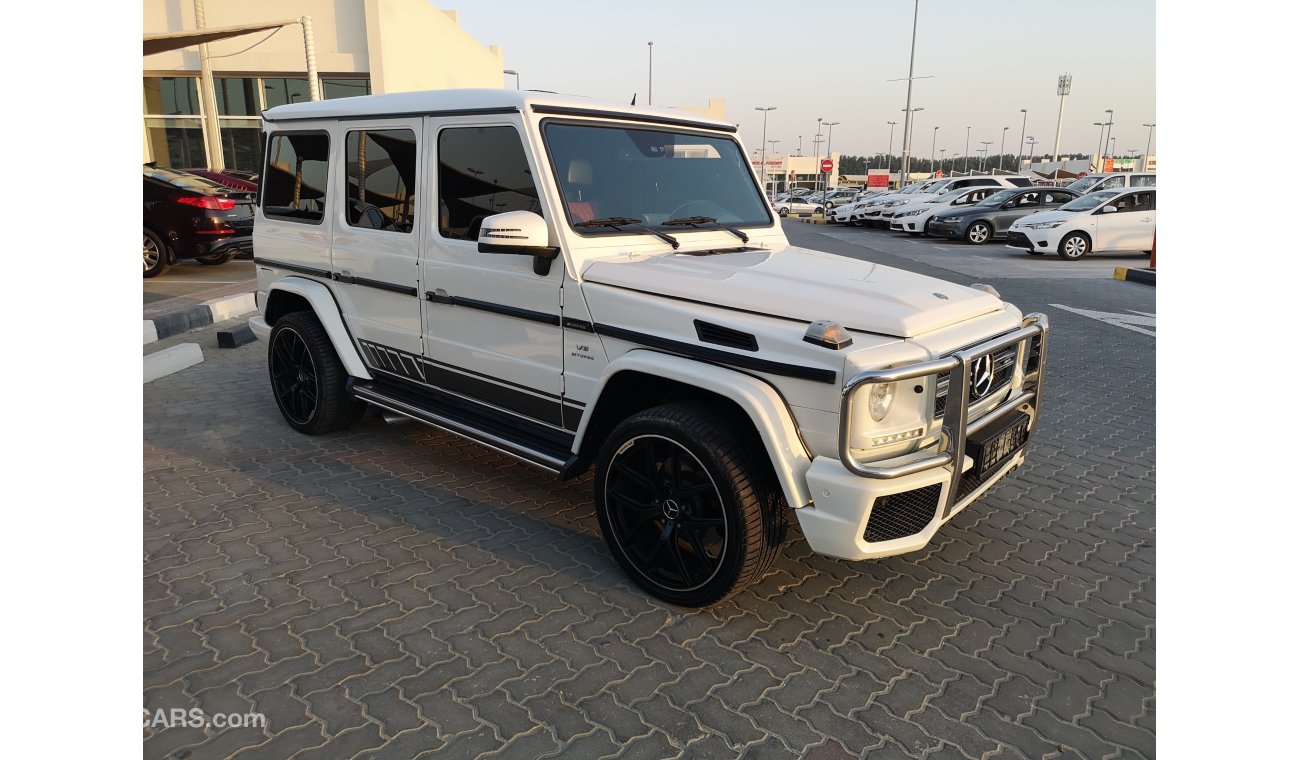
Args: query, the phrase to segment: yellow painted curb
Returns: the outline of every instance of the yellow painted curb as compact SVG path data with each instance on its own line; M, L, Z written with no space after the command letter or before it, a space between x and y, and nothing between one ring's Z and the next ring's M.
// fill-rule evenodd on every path
M1119 280L1126 280L1127 276L1127 268L1123 267L1116 267L1114 271L1114 279Z

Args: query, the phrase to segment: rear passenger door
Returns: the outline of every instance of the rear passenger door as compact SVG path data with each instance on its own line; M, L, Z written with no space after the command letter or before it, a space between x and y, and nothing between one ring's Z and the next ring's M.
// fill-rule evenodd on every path
M423 352L418 262L422 232L419 224L430 212L433 206L415 191L422 185L418 176L425 158L417 139L423 120L416 118L340 122L333 137L337 147L335 152L336 202L331 212L333 224L332 267L336 293L348 323L372 367L404 374L415 363L394 358L392 350L419 357Z

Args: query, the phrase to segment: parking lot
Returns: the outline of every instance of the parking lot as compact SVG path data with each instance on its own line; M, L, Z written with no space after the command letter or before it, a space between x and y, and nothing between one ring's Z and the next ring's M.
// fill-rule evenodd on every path
M649 598L626 579L600 538L588 477L565 484L504 456L415 423L391 426L374 417L348 432L310 439L287 428L270 396L263 344L218 351L213 327L159 343L200 342L205 362L144 386L144 707L266 715L262 728L145 728L145 757L789 757L1092 758L1155 757L1155 288L1111 279L1115 266L1143 267L1145 257L1095 255L1076 262L1027 255L999 244L964 247L874 230L807 224L783 221L792 243L964 283L987 282L1024 310L1047 312L1053 327L1045 414L1026 465L960 514L922 552L870 562L847 562L812 554L795 527L770 572L754 588L715 608L688 611ZM174 267L155 283L202 290L247 277L250 261L216 267Z

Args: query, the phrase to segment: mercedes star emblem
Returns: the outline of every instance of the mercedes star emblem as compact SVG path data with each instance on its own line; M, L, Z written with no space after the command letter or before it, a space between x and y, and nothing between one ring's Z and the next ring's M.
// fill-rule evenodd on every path
M994 378L993 371L993 361L991 355L984 355L975 361L972 368L971 380L973 397L977 399L983 398L992 388Z

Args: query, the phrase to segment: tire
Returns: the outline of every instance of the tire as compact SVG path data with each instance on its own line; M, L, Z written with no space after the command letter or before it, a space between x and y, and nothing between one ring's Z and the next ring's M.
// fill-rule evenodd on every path
M780 217L787 217L789 210L788 208L781 208L777 210Z
M156 277L164 272L169 267L169 252L162 238L150 230L143 229L143 262L144 266L143 277L148 278Z
M352 398L347 389L348 376L325 330L312 312L300 311L285 315L276 322L269 339L268 366L273 395L287 423L300 433L319 435L351 427L365 410L365 403Z
M989 241L992 237L992 227L988 222L981 220L977 220L967 227L965 238L968 243L976 245L981 245Z
M597 464L593 496L603 535L612 554L631 579L647 592L667 602L688 607L705 607L733 595L760 578L776 557L785 529L788 508L762 448L736 434L749 421L716 413L716 406L692 402L665 405L642 411L619 424L604 443Z
M1065 260L1078 260L1091 251L1091 239L1083 232L1071 232L1064 237L1058 246L1058 255Z
M201 264L212 266L221 265L230 261L237 255L233 252L212 254L195 259Z

